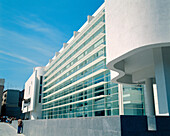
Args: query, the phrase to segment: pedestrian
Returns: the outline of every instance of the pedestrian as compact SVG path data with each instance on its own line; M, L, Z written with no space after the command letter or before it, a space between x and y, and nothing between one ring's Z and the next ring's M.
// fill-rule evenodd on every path
M18 119L18 132L16 132L20 134L21 132L22 126L23 124L21 119Z
M9 123L11 124L12 123L12 119L11 117Z

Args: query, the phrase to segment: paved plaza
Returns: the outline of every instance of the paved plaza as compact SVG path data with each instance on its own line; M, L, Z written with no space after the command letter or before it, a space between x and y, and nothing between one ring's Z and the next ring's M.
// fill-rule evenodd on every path
M17 134L17 132L16 134L17 130L8 124L6 123L0 123L0 136L25 136L22 134Z

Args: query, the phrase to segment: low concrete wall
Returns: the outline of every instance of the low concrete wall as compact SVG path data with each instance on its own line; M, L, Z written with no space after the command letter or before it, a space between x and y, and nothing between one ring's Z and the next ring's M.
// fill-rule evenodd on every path
M24 126L23 127L23 133L27 136L170 136L170 117L162 117L160 116L156 117L156 126L157 130L155 131L148 131L147 117L145 116L116 116L112 117L101 117L83 118L63 119L33 120L27 120L23 121ZM17 129L17 121L13 121L12 126Z
M23 129L23 133L27 136L121 136L121 134L120 129L121 131L120 124L120 117L118 116L116 117L101 117L85 118L81 118L65 119L61 119L35 120L24 120L23 123L24 124ZM12 126L15 128L17 128L17 122L15 121L13 121Z

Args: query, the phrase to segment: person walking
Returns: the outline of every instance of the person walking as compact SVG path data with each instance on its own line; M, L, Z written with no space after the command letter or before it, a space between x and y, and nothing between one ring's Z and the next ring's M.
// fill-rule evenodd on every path
M22 126L23 124L21 119L18 119L18 129L17 133L20 134L21 132Z

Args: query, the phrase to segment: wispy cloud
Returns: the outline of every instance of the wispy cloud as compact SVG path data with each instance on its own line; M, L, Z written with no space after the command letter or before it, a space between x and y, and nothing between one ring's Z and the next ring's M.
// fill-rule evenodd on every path
M9 3L8 0L2 3L3 5L1 8L2 15L0 23L0 63L1 61L0 70L0 76L6 79L6 83L14 81L14 84L23 84L32 72L32 68L38 65L42 66L47 64L49 59L54 56L55 52L59 50L62 46L62 42L66 42L70 36L69 36L62 31L62 28L58 28L58 27L53 19L48 19L51 17L46 14L45 16L43 12L35 12L34 7L29 1L26 7L22 7L26 4L22 2L20 3L13 2ZM63 30L66 28L62 24ZM18 4L21 5L23 4L23 6L18 6ZM27 10L24 9L27 8ZM55 17L55 15L52 16Z
M32 31L37 32L42 35L46 37L48 40L52 40L53 42L57 43L62 40L66 37L67 37L67 35L58 29L57 26L54 26L49 24L45 22L35 15L31 15L29 18L21 17L23 16L18 17L18 20L16 21L18 25L22 26L24 28L28 29Z
M20 64L29 65L30 66L31 65L32 67L32 64L25 62L26 61L17 60L14 58L9 58L4 55L2 56L0 56L0 61L4 63L11 63L12 62Z
M22 31L0 27L0 53L27 62L37 65L41 65L38 63L40 63L44 65L46 64L44 62L48 62L49 57L53 57L54 53L60 49L62 45L59 45L63 40L65 36L63 32L60 31L56 28L44 22L36 17L36 19L32 20L28 18L21 17L17 17L16 20L15 25L16 23L21 30L22 27ZM16 60L16 63L18 63L18 60ZM44 59L46 58L46 61ZM45 56L46 56L48 57L44 57Z
M49 42L42 38L38 36L37 37L33 35L28 35L24 34L14 31L2 28L0 28L0 43L1 48L7 49L5 48L9 49L9 45L10 45L19 49L23 48L27 49L31 49L37 51L42 54L49 57L50 56L55 53L53 46L55 45L53 45L54 43ZM7 46L3 46L1 45L6 45L7 43ZM48 44L52 43L51 44L51 45Z
M0 28L0 37L1 37L4 39L9 39L9 41L15 41L11 44L16 44L14 45L19 47L18 48L22 47L30 49L37 51L42 54L49 57L52 57L56 51L58 51L62 46L62 42L64 42L66 41L68 36L64 33L61 31L55 26L50 25L40 19L35 15L31 15L31 16L27 18L22 16L17 16L13 23L15 23L22 31L16 32L18 31L13 30L9 30L4 28Z
M2 54L12 57L16 58L23 61L37 65L41 65L40 64L30 59L23 56L18 55L16 54L10 53L0 50L0 54Z

